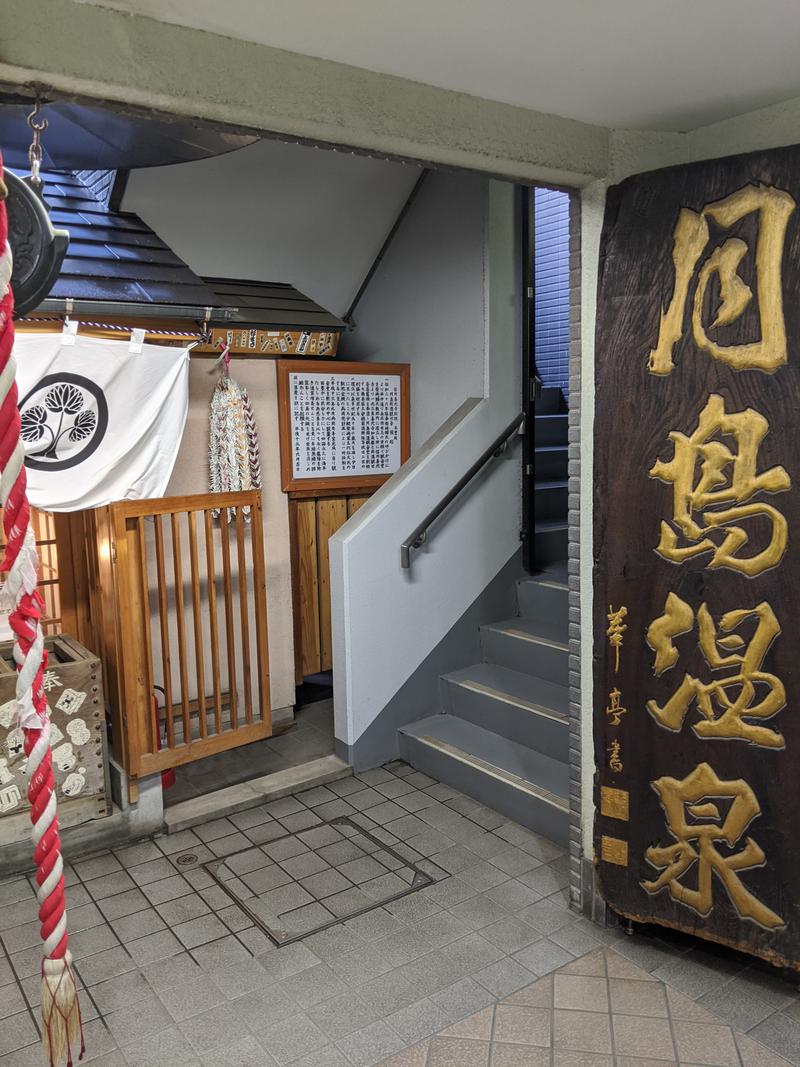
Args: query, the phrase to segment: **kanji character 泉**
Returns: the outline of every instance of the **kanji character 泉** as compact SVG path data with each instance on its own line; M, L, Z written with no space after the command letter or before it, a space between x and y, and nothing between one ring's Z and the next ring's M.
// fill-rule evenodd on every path
M650 783L659 797L674 842L665 846L650 846L645 853L647 861L661 872L658 877L641 883L643 889L652 895L667 887L671 897L706 918L714 909L713 875L721 882L738 916L771 930L785 925L784 920L758 899L747 889L737 872L764 866L765 853L751 837L747 837L740 851L730 853L761 809L752 788L742 779L722 781L708 764L702 762L682 781L669 777L662 777ZM684 885L680 879L696 865L697 889Z

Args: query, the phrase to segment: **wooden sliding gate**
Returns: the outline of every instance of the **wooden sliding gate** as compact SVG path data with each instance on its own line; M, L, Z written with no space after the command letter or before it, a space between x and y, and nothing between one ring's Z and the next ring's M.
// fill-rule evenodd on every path
M120 502L93 513L96 587L93 598L99 608L107 683L112 699L112 741L115 753L133 777L150 774L269 736L271 732L263 528L260 492L242 492Z
M369 495L302 497L298 494L290 500L290 526L292 557L295 664L295 684L301 684L304 677L329 670L333 667L330 588L329 539L349 517L369 499Z

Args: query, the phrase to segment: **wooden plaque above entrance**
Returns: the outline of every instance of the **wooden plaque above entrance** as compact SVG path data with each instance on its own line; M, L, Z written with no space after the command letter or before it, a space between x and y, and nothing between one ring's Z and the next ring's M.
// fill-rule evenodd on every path
M800 755L800 671L795 630L800 613L800 448L797 432L800 367L800 146L640 174L609 190L601 248L597 328L594 481L594 705L596 776L595 856L602 895L614 910L633 919L669 926L755 954L776 964L800 969L800 900L796 880L800 850L800 810L797 766Z
M327 363L304 360L281 360L277 365L282 486L284 491L305 494L341 489L350 492L377 488L406 461L410 451L410 365L346 362Z

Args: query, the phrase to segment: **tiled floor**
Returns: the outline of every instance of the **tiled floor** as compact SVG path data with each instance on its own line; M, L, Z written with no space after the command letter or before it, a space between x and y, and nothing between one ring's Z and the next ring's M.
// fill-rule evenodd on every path
M176 768L174 785L165 792L165 805L170 806L221 788L286 769L332 753L334 748L333 700L324 700L296 709L294 726L286 732Z
M70 928L86 1023L87 1061L99 1067L369 1067L406 1050L412 1067L487 1064L493 1036L492 1067L533 1067L542 1062L562 1067L612 1063L611 1052L578 1049L559 1013L574 1012L573 1029L590 1032L667 1033L650 1000L664 983L722 1021L719 1034L732 1022L755 1039L732 1059L708 1058L681 1062L769 1067L777 1062L757 1042L762 1041L800 1065L800 1003L797 990L746 959L681 942L600 929L567 910L567 858L555 845L401 763L394 764L184 831L77 861L68 869ZM321 824L345 816L436 880L432 885L280 948L202 866L294 836L309 857ZM0 883L0 1067L27 1067L43 1063L37 1032L39 946L32 887L26 878ZM552 1006L502 1002L511 995L544 997L537 980L567 966L583 978L606 977L579 972L607 958L644 992L642 1001L611 1002L611 1012L624 1021L611 1024L596 982L578 1010L567 1005L570 982ZM549 1013L553 1047L510 1037L516 1017L523 1036L534 1032L517 1009ZM494 1030L428 1039L490 1007ZM653 1037L650 1060L617 1049L617 1063L629 1067L674 1063ZM676 1021L711 1026L706 1017L680 1020L673 1009L670 1033L678 1040ZM612 972L609 996L628 996ZM638 1027L623 1020L637 1013L648 1019ZM654 976L655 982L632 971L631 964ZM590 956L605 947L612 955Z
M410 1048L383 1061L381 1067L491 1067L663 1067L779 1067L789 1062L716 1018L695 1001L636 966L612 946L586 954L545 977Z
M216 878L220 886L242 903L245 913L261 925L279 946L340 923L381 905L390 903L433 882L433 875L419 868L384 843L376 834L386 837L386 831L369 832L350 819L338 817L319 825L312 824L318 817L293 796L272 807L286 816L282 823L272 820L274 839L205 865L205 869ZM285 834L286 824L294 825L296 833ZM314 795L311 789L304 794L308 805Z

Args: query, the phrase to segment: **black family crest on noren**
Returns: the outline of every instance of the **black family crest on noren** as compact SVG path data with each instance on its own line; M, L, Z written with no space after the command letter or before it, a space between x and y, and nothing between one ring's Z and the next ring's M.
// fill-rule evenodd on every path
M37 470L64 470L81 463L96 450L105 436L108 426L108 405L102 389L95 382L76 374L63 372L45 376L28 392L19 405L21 420L21 435L26 451L25 466Z

